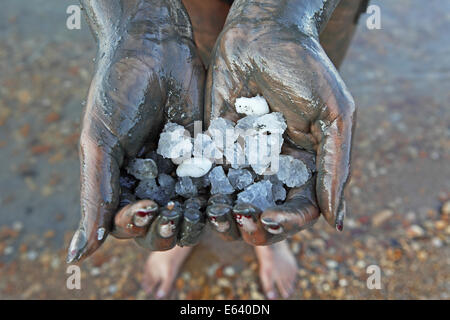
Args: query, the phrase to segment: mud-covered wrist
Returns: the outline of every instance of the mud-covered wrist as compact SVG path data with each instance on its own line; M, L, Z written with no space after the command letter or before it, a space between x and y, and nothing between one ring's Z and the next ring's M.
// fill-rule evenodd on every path
M269 23L274 23L279 25L283 25L288 28L292 28L310 36L317 38L326 25L332 13L341 0L235 0L228 16L226 24L230 24L239 21L248 21L256 24Z
M114 46L114 39L119 38L125 32L130 33L137 37L141 36L156 39L173 36L185 37L190 39L194 38L191 23L188 15L184 6L180 0L79 0L86 14L87 20L96 39L100 44L106 43L110 46Z

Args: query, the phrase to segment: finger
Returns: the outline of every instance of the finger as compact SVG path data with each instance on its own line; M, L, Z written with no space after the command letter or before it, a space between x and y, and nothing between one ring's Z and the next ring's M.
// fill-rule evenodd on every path
M321 91L321 97L326 104L328 110L315 125L320 141L317 151L317 177L316 190L318 203L321 211L328 223L339 231L342 231L345 214L344 189L348 182L350 174L350 163L351 157L352 139L356 115L355 105L353 99L339 75L334 68L330 68L325 75L328 80L325 87Z
M206 203L204 199L197 197L188 199L184 204L184 208L183 217L181 224L178 242L178 246L193 246L197 245L199 241L205 225L205 214L201 210Z
M261 214L261 222L266 230L270 233L275 236L269 239L269 244L272 243L277 242L302 230L310 227L317 221L320 215L319 208L317 207L314 193L314 181L310 180L306 185L299 188L295 188L291 189L284 204L279 206L268 209Z
M232 206L225 204L218 203L216 204L212 204L207 207L206 212L208 219L209 223L212 225L213 229L217 231L220 235L223 240L229 241L236 240L240 238L239 229L238 231L237 226L232 216Z
M215 204L225 204L231 206L233 205L233 200L231 196L230 195L220 194L213 194L208 200L208 206Z
M158 217L154 220L145 236L135 238L136 242L143 247L155 251L165 251L171 249L176 245L178 233L179 231L180 221L182 217L182 210L180 204L170 201L166 207L160 210Z
M80 145L81 177L81 212L82 216L79 227L72 239L69 248L67 258L68 263L78 261L88 256L93 252L102 244L111 228L113 216L119 202L119 166L117 158L112 155L121 153L117 151L114 151L106 146L99 146L97 142L82 133Z
M260 215L263 212L256 207L250 204L246 203L237 203L233 208L233 215L239 229L241 235L244 241L251 245L267 245L269 241L269 238L273 237L272 233L267 232L264 227L260 220Z
M185 209L191 208L194 209L200 210L204 209L207 203L207 202L204 196L199 196L191 198L190 198L185 201L184 204Z
M158 206L153 200L142 200L131 204L129 204L122 208L115 216L113 230L111 233L114 237L118 238L127 239L144 236L149 226L157 215L158 211Z

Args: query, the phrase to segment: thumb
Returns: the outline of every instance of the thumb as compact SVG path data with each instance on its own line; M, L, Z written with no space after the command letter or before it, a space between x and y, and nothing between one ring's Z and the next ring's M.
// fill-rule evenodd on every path
M67 263L79 261L87 257L95 251L103 242L112 228L112 220L118 206L120 190L119 179L120 173L119 164L116 157L120 152L104 145L99 145L99 141L104 141L104 139L97 139L97 135L90 133L99 131L88 129L82 131L80 143L81 194L81 219L79 227L73 237L68 250Z
M322 214L330 225L334 227L341 232L343 228L343 222L345 214L345 202L343 198L345 188L350 176L350 167L352 140L355 125L356 115L355 104L352 97L346 88L336 71L330 72L329 77L328 87L322 94L327 107L326 112L324 117L315 123L316 129L320 141L317 152L317 182L316 187L318 203Z

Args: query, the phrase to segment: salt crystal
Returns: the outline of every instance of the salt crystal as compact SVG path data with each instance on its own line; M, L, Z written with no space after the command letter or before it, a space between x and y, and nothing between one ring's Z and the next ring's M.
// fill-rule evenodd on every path
M235 106L237 112L239 113L243 113L247 115L261 115L265 114L269 112L269 107L265 98L259 95L256 96L251 98L242 97L236 99Z
M198 178L192 178L193 183L197 186L198 189L205 188L206 188L211 185L210 184L209 176L207 174L203 176Z
M276 175L266 175L264 178L268 180L272 183L272 189L273 197L274 201L284 201L286 198L286 190L283 185L283 183L278 179Z
M149 179L147 180L142 180L137 187L135 191L136 196L141 199L148 199L156 201L160 205L165 205L173 196L173 189L169 185L168 181L164 187L158 186L155 179ZM159 179L165 183L166 183L165 178ZM161 173L160 177L163 175Z
M258 134L270 132L270 133L283 134L287 127L286 122L281 112L273 112L260 116L248 116L241 119L237 122L236 126L236 130L241 134L247 130L247 134L252 134L248 132L250 130L255 130L254 134Z
M197 195L198 193L197 187L196 187L191 178L187 177L181 177L175 186L175 191L177 194L182 196L186 198L189 198Z
M237 190L242 190L246 187L253 183L254 179L254 175L249 171L245 169L236 169L230 168L228 172L228 178L232 186Z
M272 184L269 180L264 180L253 184L248 187L243 191L238 194L237 199L237 203L249 203L257 207L261 210L264 210L268 208L276 205L273 199L272 190Z
M175 187L175 183L176 183L174 178L167 174L166 174L163 173L158 176L158 183L161 189L169 196L173 196L173 194Z
M191 155L192 147L192 138L188 136L186 131L183 126L173 123L168 122L165 126L162 133L161 133L158 145L157 152L159 154L166 158L170 158L172 159L182 157L186 157Z
M220 159L223 157L223 153L218 149L215 143L209 135L203 134L197 134L197 135L194 140L194 149L193 156L195 157L204 158L202 157L213 159Z
M243 150L240 144L236 142L230 145L227 145L224 151L225 158L227 162L227 163L231 164L232 167L236 169L241 167L246 166L245 155Z
M311 173L306 166L301 160L293 158L292 156L286 155L279 155L279 166L278 171L276 174L278 179L283 182L286 186L291 187L299 187L306 183L310 177Z
M158 173L162 173L171 174L175 169L175 167L173 163L170 159L167 159L156 153L156 151L152 151L148 153L147 153L145 157L145 158L149 158L154 160L156 164L158 169Z
M234 192L234 188L233 188L224 172L223 168L221 166L217 166L209 172L209 177L211 184L211 194L231 194Z
M207 132L211 137L215 144L218 149L222 151L226 145L231 145L236 141L238 134L236 133L234 128L235 124L231 121L227 119L221 118L216 119L212 120L208 129Z
M179 177L183 177L187 176L196 178L204 176L211 169L212 163L209 159L205 158L190 158L184 160L177 168L176 172Z
M156 177L158 173L158 169L156 163L151 159L132 159L128 164L126 171L130 174L136 178L140 180L151 179Z

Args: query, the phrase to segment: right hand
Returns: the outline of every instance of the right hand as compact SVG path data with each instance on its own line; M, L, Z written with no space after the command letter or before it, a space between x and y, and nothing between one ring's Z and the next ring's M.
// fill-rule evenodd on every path
M113 218L118 208L120 190L119 181L120 169L125 158L134 158L148 141L156 141L165 123L170 120L192 130L194 121L202 119L203 93L205 72L193 40L191 24L184 8L172 8L168 1L158 1L158 6L144 3L138 7L123 29L116 31L106 39L97 39L104 44L99 46L99 50L95 74L90 85L82 126L80 141L81 181L81 210L82 216L79 227L72 239L67 258L68 263L79 261L90 255L101 245L113 228Z

